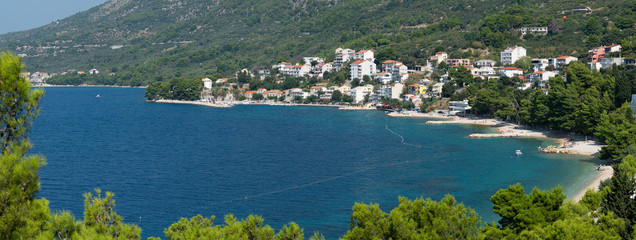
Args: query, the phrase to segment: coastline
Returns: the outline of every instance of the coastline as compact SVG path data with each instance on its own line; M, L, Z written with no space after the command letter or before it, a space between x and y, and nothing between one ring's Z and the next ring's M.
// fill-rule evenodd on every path
M494 119L474 118L447 116L435 113L423 113L411 112L399 113L393 112L386 115L390 117L409 117L435 119L425 123L430 125L451 124L459 124L489 126L494 128L499 132L484 134L480 133L470 134L468 138L541 138L553 140L558 145L542 148L541 153L570 154L594 157L598 162L598 155L603 145L596 139L564 132L553 131L541 129L527 129L517 124L500 121ZM598 190L601 182L612 177L613 171L612 166L603 166L605 167L594 169L596 175L592 180L584 184L585 187L576 192L577 193L568 199L576 202L582 199L588 189Z
M597 170L597 173L595 178L586 184L584 188L579 191L574 195L570 198L567 199L577 202L583 198L583 197L589 188L597 192L601 182L612 177L614 172L613 168L610 166L605 166L601 169Z
M140 88L144 89L148 86L130 86L110 85L90 85L86 84L76 85L60 85L44 84L40 84L38 85L32 85L32 87L103 87L122 88Z

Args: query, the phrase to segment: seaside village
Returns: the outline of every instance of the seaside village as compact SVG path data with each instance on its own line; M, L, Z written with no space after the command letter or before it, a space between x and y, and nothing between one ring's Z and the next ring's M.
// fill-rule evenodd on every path
M359 50L336 48L333 62L327 62L322 57L303 57L302 63L281 62L272 66L270 70L261 70L254 72L244 69L231 78L221 78L217 79L203 78L203 89L200 101L214 103L219 106L229 106L233 104L274 104L282 102L291 103L301 103L308 99L322 104L332 102L333 92L339 92L343 96L348 96L347 101L361 109L375 109L382 106L381 99L395 99L407 103L411 103L417 108L426 99L442 97L444 85L452 80L448 70L462 66L471 72L474 77L489 78L497 78L504 76L517 79L518 89L540 88L547 93L549 78L565 74L568 64L579 59L572 56L561 56L554 58L531 58L532 72L512 66L518 60L527 56L527 50L522 46L509 46L500 52L500 61L482 59L473 62L469 59L460 59L450 58L446 52L438 52L429 58L426 65L408 66L399 61L391 60L376 63L375 50ZM315 78L320 80L329 72L335 72L349 66L350 74L343 85L332 85L325 80L307 88L275 89L265 89L249 90L249 83L241 83L241 87L236 83L239 73L248 75L252 78L263 80L273 74L277 76L277 81L282 82L286 77ZM587 66L591 69L599 70L616 65L636 66L636 59L620 58L621 45L613 45L596 47L588 51ZM46 79L55 75L43 72L25 73L21 74L35 85L46 84ZM445 113L454 115L471 109L468 101L449 101L451 111ZM231 89L238 89L242 91L238 97L231 94L215 97L212 88ZM521 28L522 34L546 34L548 29L544 27ZM100 74L96 68L88 71L77 71L78 74ZM434 78L432 72L444 68L445 74ZM636 95L632 97L631 105L636 113Z
M386 60L376 65L375 50L358 50L338 48L334 51L335 57L333 62L325 62L325 58L315 57L304 57L302 63L281 62L272 66L272 70L263 70L253 73L245 69L242 72L260 80L271 74L271 71L276 71L279 79L287 77L315 77L321 80L327 72L340 70L348 65L350 69L349 79L342 85L330 85L326 82L304 89L299 88L283 89L266 89L262 88L252 91L245 91L240 103L255 103L272 104L276 102L298 103L311 97L318 102L325 103L331 102L333 93L337 91L344 95L350 96L351 103L363 109L374 109L381 106L382 99L395 99L413 104L416 108L425 100L431 98L441 98L444 85L452 80L447 72L435 79L431 79L432 72L441 66L450 69L462 66L469 70L474 77L489 78L497 78L504 76L518 80L518 89L540 88L547 94L549 78L565 74L568 64L579 59L572 56L561 56L554 58L531 58L532 72L511 66L518 60L527 56L524 46L509 46L500 53L500 62L492 60L478 60L471 63L470 59L453 59L445 52L438 52L431 56L425 66L408 66L396 60ZM621 45L614 45L597 47L589 50L587 64L590 69L598 70L616 65L636 65L635 59L620 58ZM202 101L217 102L209 91L215 86L229 87L237 84L229 78L212 79L202 78L204 89L202 93ZM468 101L449 101L451 111L445 113L454 115L471 109ZM632 96L631 106L636 110L636 96ZM542 28L530 28L525 31L548 31ZM359 85L352 87L353 80Z

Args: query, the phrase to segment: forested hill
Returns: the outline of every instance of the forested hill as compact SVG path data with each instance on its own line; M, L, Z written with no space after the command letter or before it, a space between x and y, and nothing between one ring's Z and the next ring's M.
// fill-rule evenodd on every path
M0 36L0 50L23 54L27 71L59 72L97 68L104 74L116 73L119 84L138 85L167 78L202 76L214 74L230 75L240 69L267 67L279 60L299 62L302 56L331 56L333 49L340 46L358 49L371 48L378 50L378 58L392 58L400 60L408 65L424 64L432 52L443 50L449 52L452 57L483 57L496 59L498 50L509 44L522 44L528 48L530 53L549 55L565 54L577 56L585 53L590 45L619 43L622 38L633 35L636 2L629 0L606 1L602 0L514 0L431 0L247 0L239 1L217 0L110 0L104 4L39 28ZM523 39L515 28L523 26L549 26L557 31L547 36ZM586 6L594 11L573 12L572 9Z

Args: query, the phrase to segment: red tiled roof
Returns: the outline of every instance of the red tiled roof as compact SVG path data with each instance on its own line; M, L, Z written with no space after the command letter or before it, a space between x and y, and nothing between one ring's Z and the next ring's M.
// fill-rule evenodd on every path
M364 60L359 60L354 62L350 65L359 65L363 63L364 62L366 61Z

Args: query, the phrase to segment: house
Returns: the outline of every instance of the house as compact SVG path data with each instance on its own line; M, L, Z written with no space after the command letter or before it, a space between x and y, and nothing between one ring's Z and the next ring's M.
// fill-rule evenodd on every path
M466 67L470 66L470 60L468 59L446 59L445 61L448 66L453 67L463 66Z
M360 103L364 101L365 96L370 95L373 91L374 87L370 84L367 84L367 85L355 87L346 92L349 95L354 99L353 103Z
M293 99L297 97L305 98L309 95L308 93L303 91L302 89L298 88L291 88L293 89L289 89L287 93L289 97L289 98Z
M217 79L215 83L218 84L226 83L228 80L228 78L220 78L218 79Z
M324 58L316 57L303 57L303 60L304 64L310 64L310 66L313 62L320 63L324 63L325 59Z
M470 69L471 73L475 76L482 76L486 77L491 76L496 76L497 74L497 73L494 68L490 67L482 67L480 68L472 68Z
M523 36L529 33L535 35L546 35L548 32L548 27L521 27L519 30Z
M574 61L578 61L578 58L571 56L558 56L555 61L555 65L556 69L563 69L564 66L569 64Z
M600 59L604 57L606 52L605 49L605 47L597 47L588 51L588 62L591 63L600 62Z
M387 60L382 63L382 69L383 71L391 74L393 81L398 82L403 82L403 75L408 73L408 67L402 64L403 63L398 61L392 60Z
M312 72L313 75L319 77L317 78L322 78L324 74L325 73L334 69L332 64L330 63L318 63L313 67Z
M503 65L511 65L513 64L522 57L526 56L526 49L520 46L515 46L513 47L509 47L500 53L500 60Z
M532 86L532 82L525 82L521 84L522 85L516 88L520 90L525 90L531 88Z
M268 89L263 88L259 88L258 90L257 88L257 93L259 94L263 94L268 91L266 90Z
M549 78L554 77L558 74L557 73L553 71L537 71L539 72L534 72L526 76L525 79L529 80L533 83L538 83L539 87L539 88L544 89L548 87L547 84Z
M341 67L342 68L343 63L348 61L354 56L352 56L355 52L355 50L350 49L346 49L338 48L335 51L335 58L333 64L333 65L338 71Z
M282 69L281 73L289 76L296 77L302 77L308 74L311 70L312 69L310 65L308 64L303 64L305 65L300 65L288 66Z
M617 44L612 44L614 45L607 46L605 47L605 51L606 53L619 52L621 51L621 45Z
M273 69L277 69L279 73L282 73L286 67L287 68L293 66L293 64L291 63L286 62L282 62L272 66Z
M622 58L602 58L600 62L600 68L603 69L612 67L613 65L617 65L617 66L625 64L624 63L624 59Z
M402 94L404 86L402 83L392 83L394 84L386 85L382 85L380 88L380 96L382 97L396 99L400 99L400 95Z
M375 74L375 79L379 80L382 84L387 84L391 82L393 78L392 79L392 74L387 72L380 72Z
M85 71L77 71L77 74L81 74L79 75L85 74Z
M513 67L503 67L499 72L501 76L507 76L511 78L515 76L522 75L523 75L523 70L519 68Z
M362 60L368 60L373 62L375 59L374 54L375 50L362 50L360 51L359 51L354 54L353 55L353 59Z
M99 74L99 71L96 69L91 69L90 71L89 69L89 74L93 75L94 74Z
M449 107L451 110L448 114L455 115L459 113L464 114L469 110L473 108L469 105L468 100L464 100L462 101L449 101Z
M202 81L205 89L211 89L212 87L212 80L208 78L203 78Z
M352 80L356 78L361 79L363 79L363 76L367 75L368 76L373 76L376 72L376 64L371 61L367 60L357 60L350 65L351 69L351 74L350 79Z
M247 99L252 99L253 97L253 95L257 94L257 91L246 91L245 94L244 94Z
M270 90L263 93L263 95L267 98L274 98L274 97L278 98L279 96L280 91L278 90Z
M437 83L433 85L431 89L431 94L429 95L434 96L440 98L442 93L444 83Z
M479 60L475 62L474 65L479 68L484 67L493 67L495 66L497 62L493 60Z
M427 63L427 68L430 70L434 70L436 65L437 66L440 63L444 61L448 58L448 54L445 52L437 52L437 53L429 58L429 60Z
M427 90L427 86L423 84L419 84L412 84L407 86L407 91L409 94L418 95L425 95L425 94Z
M310 88L310 90L309 94L312 95L320 97L320 92L326 92L327 88L318 86L314 86Z
M550 66L551 64L549 63L551 63L550 59L543 58L541 59L537 58L533 58L531 61L531 65L533 66L533 70L536 71L542 71L546 69L546 67Z

